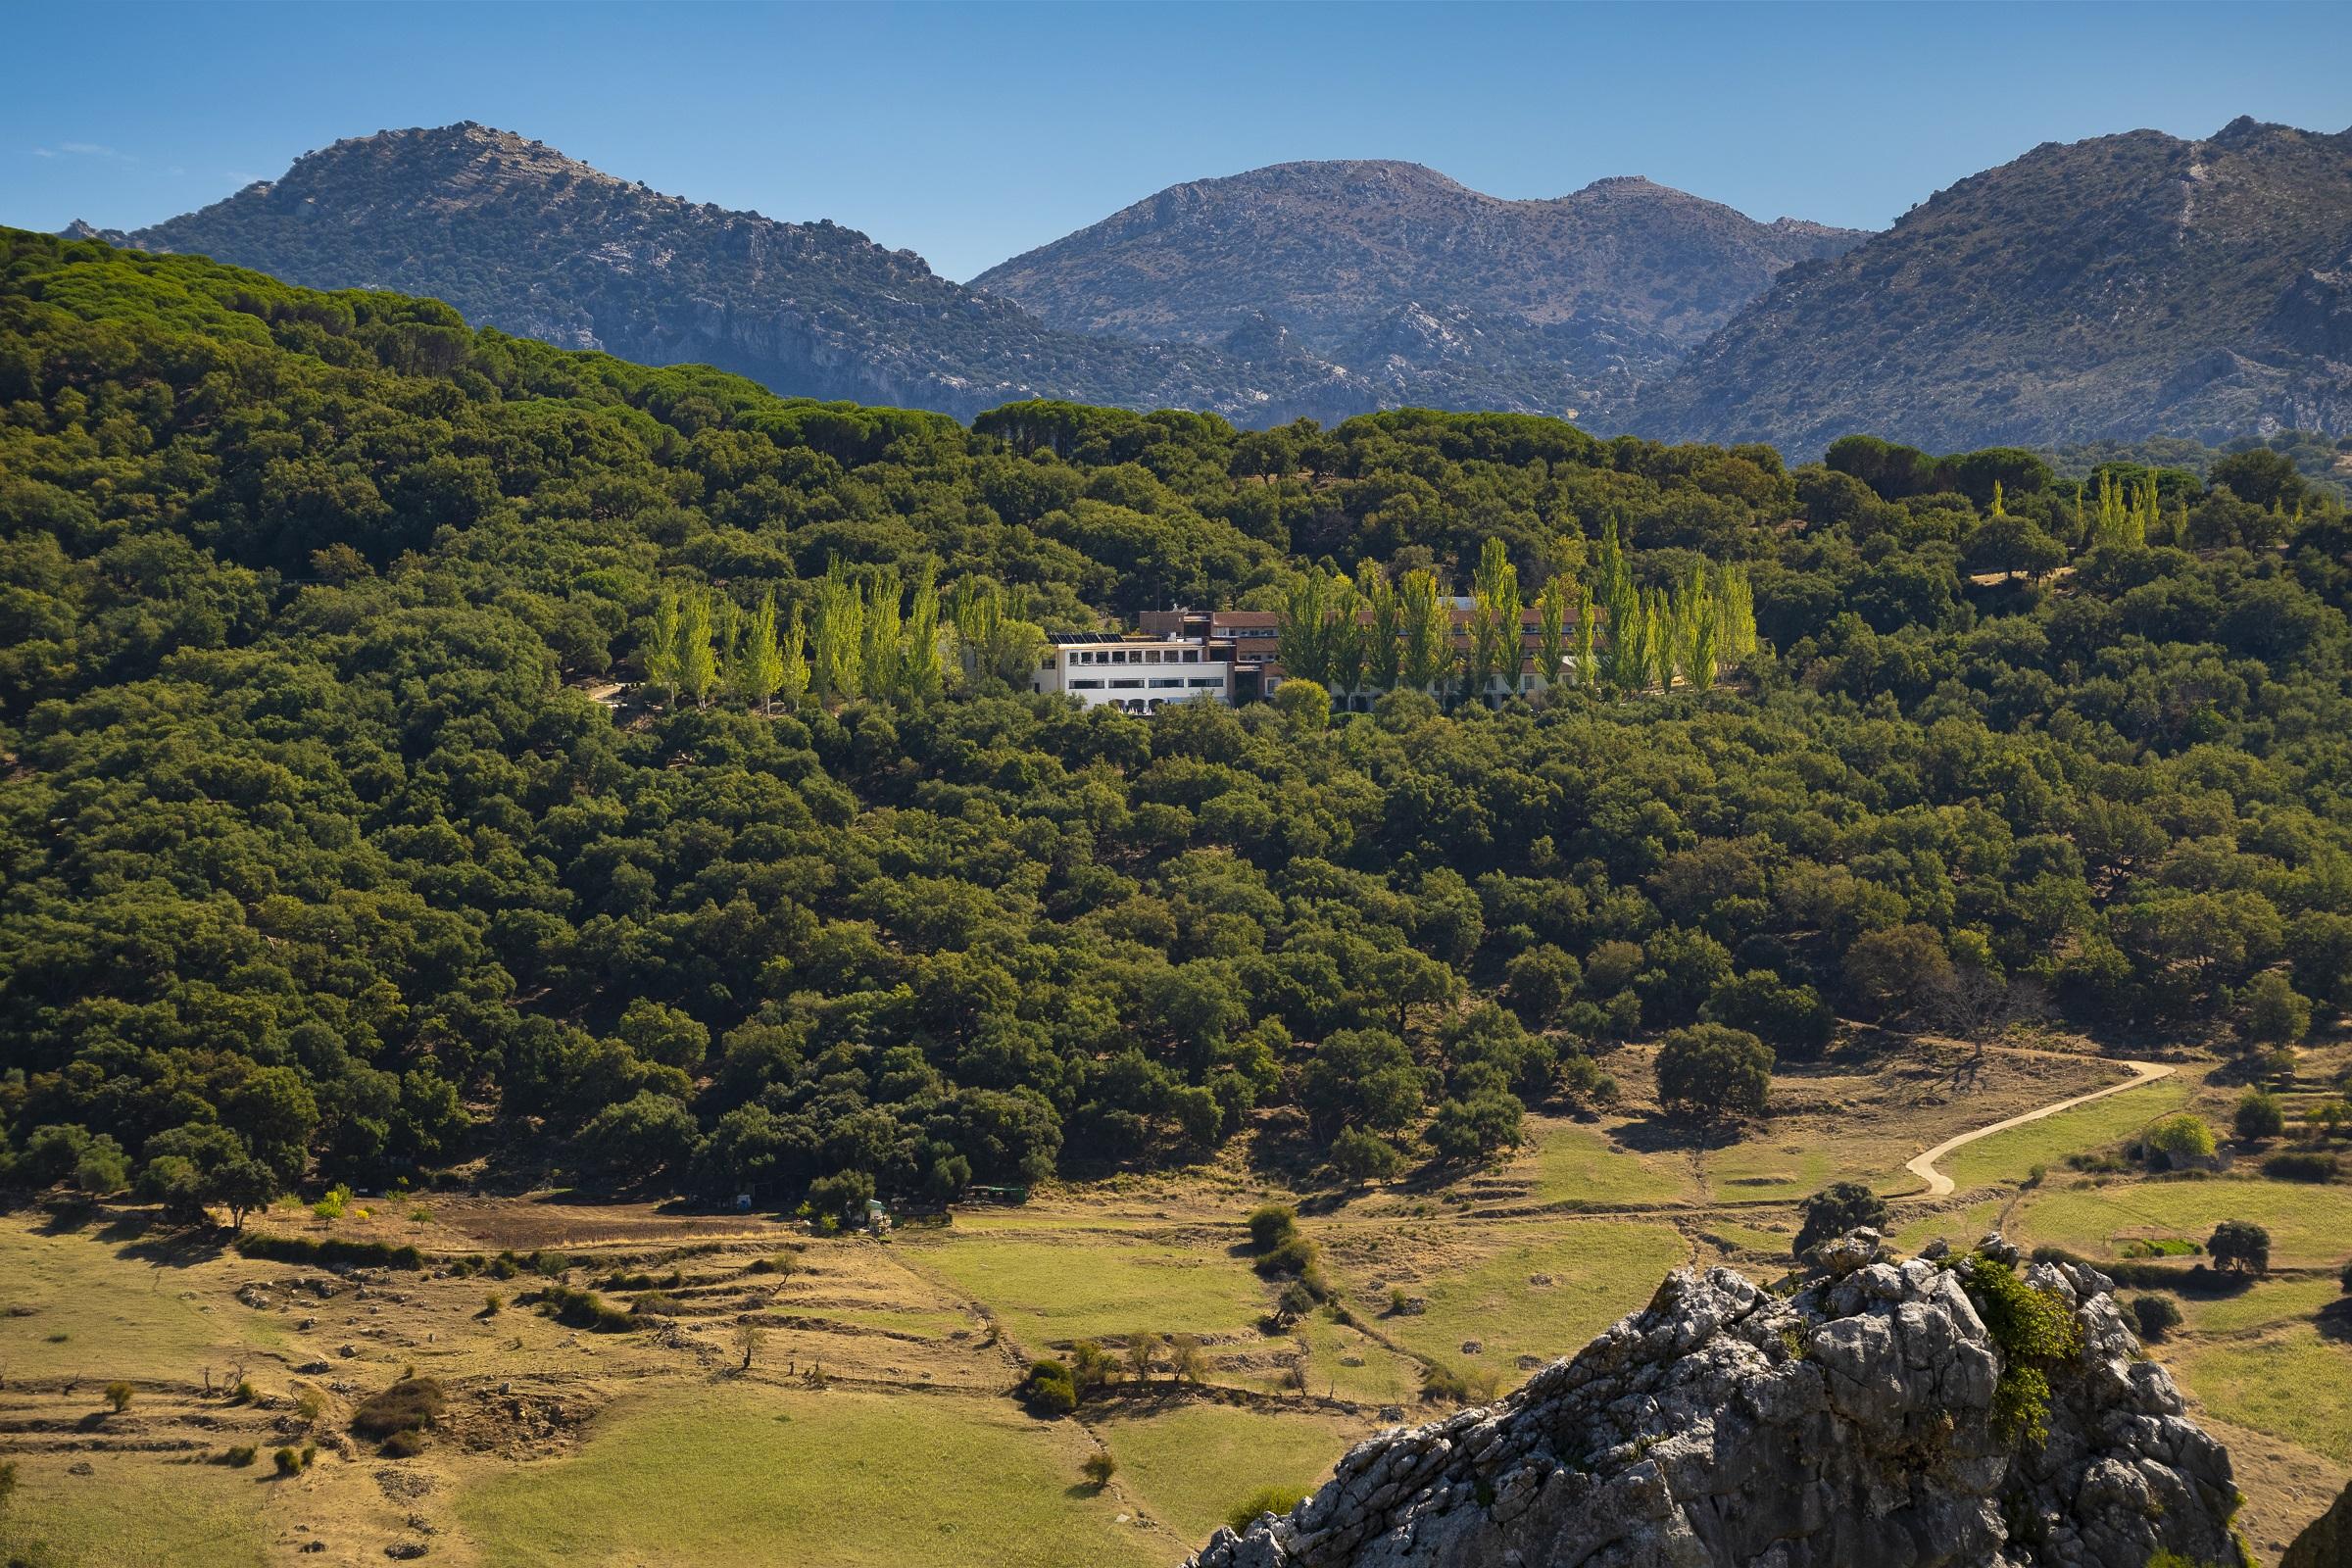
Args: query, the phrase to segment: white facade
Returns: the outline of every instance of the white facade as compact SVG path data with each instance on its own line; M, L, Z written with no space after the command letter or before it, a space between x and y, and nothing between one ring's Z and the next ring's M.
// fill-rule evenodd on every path
M1206 699L1230 703L1233 665L1230 646L1203 638L1055 635L1032 675L1033 691L1072 695L1089 707L1112 706L1131 712L1152 712L1171 703Z

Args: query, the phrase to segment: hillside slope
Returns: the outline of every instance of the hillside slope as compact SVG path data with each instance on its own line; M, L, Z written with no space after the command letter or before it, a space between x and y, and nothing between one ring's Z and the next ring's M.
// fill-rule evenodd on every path
M1649 436L1773 441L1793 457L1815 454L1836 434L1862 428L1942 451L2004 443L2044 444L2166 434L2214 439L2282 427L2352 431L2352 132L2324 135L2240 119L2208 140L2186 141L2149 130L2040 148L1936 194L1883 234L1838 258L1792 269L1661 384L1637 398L1621 422Z
M780 393L930 409L964 417L1009 401L1043 395L1123 406L1210 409L1249 423L1368 408L1369 392L1295 354L1261 367L1199 345L1171 348L1053 331L1020 310L939 277L912 252L889 250L830 220L796 224L655 192L509 132L468 122L346 139L297 160L280 180L254 184L206 209L126 234L74 231L152 251L202 253L318 288L372 287L444 298L478 324L651 364L707 363L756 378Z
M1620 398L1639 377L1657 375L1758 294L1790 263L1836 255L1864 235L1788 220L1768 223L1639 177L1605 179L1557 200L1512 201L1479 193L1422 166L1388 160L1291 163L1169 187L1088 228L998 266L973 285L1027 308L1057 328L1237 347L1286 342L1349 368L1398 403L1559 413Z

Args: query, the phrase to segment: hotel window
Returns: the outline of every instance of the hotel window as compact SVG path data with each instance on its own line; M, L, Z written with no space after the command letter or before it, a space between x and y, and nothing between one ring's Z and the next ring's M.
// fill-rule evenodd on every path
M1149 682L1150 686L1155 689L1164 688L1183 688L1184 682L1182 678L1155 677Z
M1070 690L1101 690L1103 683L1098 679L1073 679L1067 683Z
M1215 677L1192 677L1189 683L1192 688L1219 688L1225 684L1221 678Z
M1130 678L1126 679L1111 679L1108 684L1113 689L1134 689L1141 688L1144 683L1141 679Z

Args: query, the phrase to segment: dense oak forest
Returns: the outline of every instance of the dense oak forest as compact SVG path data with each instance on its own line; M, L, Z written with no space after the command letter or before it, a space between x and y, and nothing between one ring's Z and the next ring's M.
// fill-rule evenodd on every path
M652 369L468 327L446 305L378 293L317 294L209 262L0 230L0 1119L16 1177L247 1203L303 1181L418 1179L463 1162L794 1204L814 1182L822 1205L1198 1156L1250 1124L1280 1156L1362 1174L1506 1146L1527 1103L1610 1095L1596 1050L1666 1035L1686 1062L1819 1053L1838 1015L1978 1033L2043 1011L2112 1040L2189 1032L2274 1052L2352 996L2352 711L2345 689L2352 524L2279 454L2257 448L2194 473L2113 463L2077 481L2015 450L1937 457L1858 437L1792 471L1770 450L1605 441L1535 416L1401 412L1241 435L1216 416L1019 404L977 419L795 401L695 367ZM1596 680L1493 710L1395 691L1350 716L1298 701L1130 716L1017 692L941 617L935 678L748 697L727 672L678 690L676 615L814 617L829 595L922 583L1009 622L1077 628L1174 602L1281 608L1324 573L1470 582L1493 540L1526 582L1671 591L1701 565L1741 568L1761 640L1710 690ZM604 707L581 688L652 663L665 682Z

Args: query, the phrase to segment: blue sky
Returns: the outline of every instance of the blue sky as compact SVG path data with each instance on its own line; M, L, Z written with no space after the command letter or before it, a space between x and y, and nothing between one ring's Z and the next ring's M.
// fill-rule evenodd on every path
M536 137L612 172L693 198L797 220L830 217L962 278L1172 183L1297 158L1384 157L1416 160L1497 196L1556 196L1603 175L1639 172L1751 213L1880 227L1938 187L2036 145L2139 127L2205 136L2240 113L2332 132L2352 123L2352 5L2013 6L965 5L956 7L686 5L68 5L17 2L0 24L0 221L50 230L76 217L130 227L206 204L337 137L470 118Z

